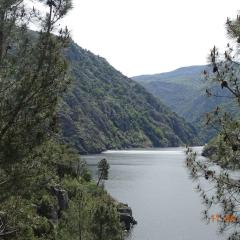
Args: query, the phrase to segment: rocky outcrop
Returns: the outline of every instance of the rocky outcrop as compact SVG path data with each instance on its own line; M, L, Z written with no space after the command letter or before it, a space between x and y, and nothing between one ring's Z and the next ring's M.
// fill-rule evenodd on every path
M40 216L44 216L49 219L53 221L53 222L57 222L58 220L61 216L62 211L67 209L68 207L69 199L68 192L60 187L51 187L51 193L54 197L56 199L56 203L54 204L44 200L39 204L37 208L37 212Z
M68 193L66 190L62 189L59 187L52 187L52 191L53 195L57 197L59 209L60 211L64 210L68 208L68 204L69 200Z
M119 212L120 220L120 222L124 225L122 226L126 229L125 230L129 231L133 225L137 224L137 222L132 215L132 209L126 204L119 204L117 207L117 211Z

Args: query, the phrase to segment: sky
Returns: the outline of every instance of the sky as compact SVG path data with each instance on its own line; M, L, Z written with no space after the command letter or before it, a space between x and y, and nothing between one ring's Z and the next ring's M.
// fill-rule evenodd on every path
M206 64L209 51L214 45L223 50L229 41L226 35L225 24L227 17L234 18L240 9L240 0L122 0L73 0L73 8L64 21L70 30L74 41L83 48L87 49L96 54L106 58L108 62L118 70L129 77L145 74L151 74L164 72L173 70L177 68L186 66Z

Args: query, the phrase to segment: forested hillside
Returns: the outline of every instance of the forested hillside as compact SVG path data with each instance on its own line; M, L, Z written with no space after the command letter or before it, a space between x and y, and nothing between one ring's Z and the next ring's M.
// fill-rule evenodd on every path
M141 85L126 77L112 67L106 60L87 51L81 48L73 42L65 54L70 62L73 81L73 85L70 91L66 95L63 106L60 111L63 137L64 141L71 144L75 147L82 153L92 153L99 152L106 149L136 147L145 147L152 146L156 147L169 146L177 146L186 143L190 144L194 143L197 134L194 128L189 124L172 112L159 101L144 89Z
M133 77L134 80L141 84L150 92L161 99L161 101L169 107L173 111L184 118L195 126L201 128L201 135L204 141L207 141L213 137L215 133L214 130L204 129L206 113L214 110L218 106L231 111L232 113L237 114L237 105L233 104L226 90L217 85L210 86L204 79L202 71L210 69L206 64L202 66L193 66L181 68L171 72L152 75L145 75ZM224 97L208 98L206 94L206 88L212 88L220 96L228 96Z

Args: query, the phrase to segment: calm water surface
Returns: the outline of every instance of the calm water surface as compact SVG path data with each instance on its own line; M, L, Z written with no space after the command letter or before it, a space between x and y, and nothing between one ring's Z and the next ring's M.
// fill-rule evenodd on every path
M96 164L100 159L105 158L109 161L111 167L109 178L105 183L106 188L113 197L122 202L128 203L132 208L134 217L139 222L132 230L127 240L200 240L204 239L211 240L217 240L224 239L217 232L217 223L211 223L207 226L201 219L202 204L199 195L194 190L195 185L189 178L188 173L184 165L185 156L183 148L161 148L163 149L146 150L108 151L102 154L85 156L87 162L93 172L96 171ZM201 151L200 147L195 150Z

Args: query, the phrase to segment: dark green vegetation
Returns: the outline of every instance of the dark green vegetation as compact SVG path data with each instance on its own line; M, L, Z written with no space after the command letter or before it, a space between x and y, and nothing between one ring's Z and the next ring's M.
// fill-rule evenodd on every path
M82 153L93 153L100 152L107 149L116 149L134 147L151 147L176 146L195 143L196 133L195 129L189 124L172 112L159 101L149 93L139 84L124 76L110 65L106 60L87 51L81 48L72 42L70 48L66 51L66 55L69 60L74 81L70 92L66 95L60 115L62 125L64 141L71 144L75 147Z
M203 142L207 142L217 133L213 129L205 128L206 117L206 113L212 111L218 106L231 112L235 115L240 113L236 103L233 102L228 92L223 88L213 82L212 83L206 82L205 77L203 74L204 70L210 70L208 65L203 66L194 66L181 68L171 72L152 75L146 75L134 77L132 78L141 84L150 92L157 97L173 111L184 118L189 122L199 129L199 136L202 138ZM211 88L218 97L212 98L207 98L206 89Z
M239 175L240 163L240 123L239 119L240 99L240 80L239 76L240 70L239 56L240 44L240 16L233 20L227 19L226 26L229 37L234 41L233 46L229 44L222 55L215 46L211 51L209 58L211 65L210 70L204 72L205 77L210 87L214 83L227 92L229 106L236 106L238 110L234 111L229 107L222 108L218 107L207 116L207 122L209 126L216 128L218 134L216 138L211 141L202 153L210 158L203 159L199 159L196 153L191 149L187 149L187 154L186 165L192 178L198 182L197 189L205 206L205 210L202 215L208 223L211 218L211 214L209 210L213 207L215 212L216 208L218 211L217 215L219 219L218 223L220 232L226 232L229 240L240 240L240 234L239 209L240 203L240 179ZM221 93L217 92L213 89L208 91L208 95L212 97L219 97ZM210 185L205 184L203 178L208 181Z
M59 0L37 1L42 3L47 10L47 14L42 14L35 8L29 9L24 5L25 1L19 0L0 0L0 7L0 239L10 240L118 240L122 239L122 230L116 204L106 192L92 181L84 163L80 161L78 153L66 145L59 143L57 136L57 106L61 105L62 95L69 85L68 68L67 62L63 57L63 51L68 45L70 40L68 29L60 29L57 35L51 34L57 32L58 21L63 18L71 7L71 0ZM29 34L29 22L42 27L39 34Z
M190 67L186 67L178 69L174 71L159 74L151 75L145 75L134 77L132 78L141 84L148 90L156 96L158 96L162 101L164 103L181 116L185 118L187 121L192 122L196 121L202 114L205 114L206 107L210 107L207 104L200 106L199 105L207 102L204 95L205 94L204 83L201 78L201 74L207 66L194 66ZM198 107L196 108L196 103ZM197 112L197 114L193 114Z
M110 167L106 159L105 158L101 160L100 160L98 164L98 179L97 186L98 186L101 180L107 180L108 178L109 169Z

